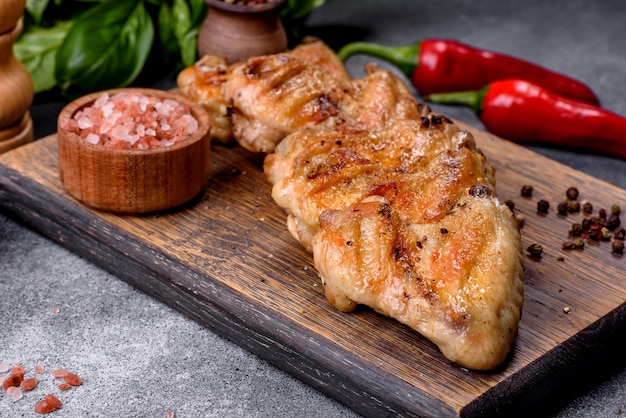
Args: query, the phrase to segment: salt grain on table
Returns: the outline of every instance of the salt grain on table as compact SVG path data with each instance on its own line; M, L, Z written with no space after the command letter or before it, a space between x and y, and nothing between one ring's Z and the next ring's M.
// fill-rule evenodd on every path
M23 394L19 387L12 386L14 387L9 387L6 391L6 392L12 399L15 402L23 398Z

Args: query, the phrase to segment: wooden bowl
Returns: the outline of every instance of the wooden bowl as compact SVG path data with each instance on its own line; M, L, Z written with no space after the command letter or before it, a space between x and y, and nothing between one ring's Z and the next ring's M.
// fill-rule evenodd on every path
M198 122L199 128L189 138L168 147L145 149L112 149L100 144L91 144L77 134L63 129L64 122L73 116L77 111L93 104L103 92L92 93L75 100L62 109L58 118L58 163L61 182L71 195L89 207L112 212L133 214L166 210L184 204L202 192L208 180L210 156L209 116L202 107L179 95L159 90L136 88L108 90L109 96L121 91L139 93L164 99L169 98L187 105Z

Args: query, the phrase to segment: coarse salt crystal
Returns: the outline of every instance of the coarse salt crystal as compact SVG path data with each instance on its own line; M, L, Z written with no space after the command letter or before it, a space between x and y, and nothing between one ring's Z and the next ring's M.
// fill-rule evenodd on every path
M59 409L62 405L61 401L53 394L47 394L44 399L39 400L35 405L35 412L39 414L45 414Z
M84 116L77 120L78 124L78 127L81 129L85 129L90 128L94 125L93 124L92 120L87 117Z
M114 108L114 104L110 102L102 106L102 113L105 118L106 118L110 117L113 113Z
M22 375L22 378L25 373L25 370L22 365L18 364L14 364L11 368L11 373L14 375Z
M24 379L20 384L20 388L24 390L24 391L28 391L32 390L36 387L38 383L38 379L35 377L30 377L32 378Z
M100 95L94 103L94 106L97 107L101 107L106 103L108 102L110 97L108 93L104 93Z
M82 109L73 116L73 122L66 121L64 128L77 134L92 144L101 144L107 147L118 148L130 148L145 149L171 146L186 139L198 129L199 124L186 105L171 99L161 99L154 96L124 92L119 92L110 96L106 93L101 94L96 100L93 105ZM97 141L94 135L98 137Z
M88 142L95 145L96 144L99 142L100 136L97 136L99 135L93 133L89 133L85 138L87 141Z
M52 376L58 378L66 377L69 373L69 371L65 369L56 369L51 372Z
M20 388L18 387L12 386L14 387L9 387L6 391L6 392L12 399L15 402L23 398L23 394Z

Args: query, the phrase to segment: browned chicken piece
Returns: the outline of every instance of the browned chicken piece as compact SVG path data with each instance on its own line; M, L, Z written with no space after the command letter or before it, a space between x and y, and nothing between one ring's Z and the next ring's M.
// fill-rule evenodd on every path
M523 302L522 261L520 241L509 209L491 196L481 197L468 194L449 215L437 222L423 224L403 221L401 214L381 196L371 196L343 211L331 209L321 214L321 229L313 239L313 259L324 284L327 298L341 310L351 310L358 302L411 327L436 344L446 358L468 369L490 370L502 363L510 351L516 336Z
M351 77L340 59L334 51L318 38L309 36L304 38L300 44L287 53L291 56L305 61L323 71L339 79L349 81Z
M345 125L373 131L381 129L393 118L415 118L419 113L414 99L404 83L388 71L373 64L366 67L367 76L350 82L337 77L287 53L253 58L235 70L224 86L226 100L232 103L232 113L233 135L242 146L252 151L270 153L284 137L305 127L321 127L329 129Z
M229 78L234 69L242 63L229 63L225 58L212 55L208 55L201 58L195 65L187 67L178 74L177 85L182 94L204 107L209 114L211 121L211 137L219 142L227 143L234 140L229 112L229 104L224 97L223 85ZM327 45L316 38L308 37L299 46L284 54L300 60L337 79L349 81L350 77L342 63L335 53Z
M459 161L448 157L444 152L451 148L450 139L456 132L459 138L463 135L447 118L429 114L428 107L422 106L423 119L412 119L399 121L379 131L364 131L338 127L333 130L305 129L288 136L265 160L265 173L273 186L272 197L289 215L288 228L307 250L311 251L311 238L318 230L320 213L327 208L345 209L367 196L374 194L393 199L394 204L402 204L408 218L428 223L447 210L452 192L458 192L458 183L451 180L463 175L462 169L480 170L480 175L492 182L493 173L489 166L484 169L467 165L474 160ZM468 177L463 184L468 187L473 184L474 179ZM439 174L445 169L449 170L445 176Z
M366 305L411 327L436 344L448 359L470 369L491 369L501 363L509 352L516 336L523 302L523 261L519 229L510 209L495 196L494 170L477 148L471 134L461 131L448 119L429 112L428 107L420 107L420 118L393 120L383 129L376 131L337 127L333 130L305 128L287 137L265 161L265 172L273 186L272 197L288 213L288 229L313 255L314 262L323 282L327 299L341 311L351 311L359 304Z
M200 104L209 114L211 125L210 132L211 138L222 143L230 143L233 139L232 130L227 103L224 98L222 87L232 72L233 66L229 66L226 58L208 55L203 57L194 65L184 69L177 75L177 84L181 93L196 103Z
M494 169L479 150L471 134L462 131L448 118L432 113L428 107L419 105L402 80L376 65L367 65L366 76L352 81L325 47L317 45L314 54L297 48L288 53L252 58L236 66L221 83L224 100L230 108L232 134L245 149L267 153L264 170L272 186L272 197L287 213L288 230L312 254L329 302L342 311L351 311L360 303L413 328L437 345L446 358L470 369L489 370L504 362L516 337L523 304L523 258L519 228L509 208L496 197Z

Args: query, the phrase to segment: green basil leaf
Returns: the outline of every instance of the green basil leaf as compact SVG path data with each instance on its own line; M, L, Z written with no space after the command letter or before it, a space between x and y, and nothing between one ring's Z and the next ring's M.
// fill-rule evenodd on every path
M49 0L27 0L25 9L32 17L34 21L38 24L42 22L43 15L48 5Z
M309 13L314 9L321 6L325 3L325 0L287 0L281 9L280 16L287 33L289 46L293 47L301 41L305 27L305 21Z
M181 57L181 61L183 66L190 66L194 64L198 59L197 46L197 38L198 32L197 30L191 31L185 34L183 38L179 41L181 45L180 47Z
M125 86L131 83L141 71L150 52L154 38L154 26L142 0L121 0L116 2L108 1L92 7L77 19L67 35L57 54L55 76L63 93L67 95L81 94L98 90Z
M170 4L166 1L164 1L159 9L158 18L158 31L163 50L166 60L171 57L178 56L179 52L178 43L173 23L174 19Z
M281 10L281 17L290 20L296 20L301 19L305 17L314 9L321 6L325 3L325 0L287 0L285 4Z
M164 52L166 57L174 57L178 60L180 65L187 66L193 65L197 59L197 38L200 27L206 16L208 9L204 0L164 0L159 11L158 20L159 34Z
M206 17L208 11L208 7L205 0L188 0L190 9L190 17L192 24L192 26L198 29L204 21Z
M35 93L38 93L49 90L57 85L56 79L54 73L56 54L72 24L71 20L64 22L59 22L53 26L48 28L43 28L36 26L22 33L18 38L14 44L14 55L22 62L29 72L33 81Z
M192 37L188 35L192 28L192 24L190 16L190 9L186 0L174 0L172 9L174 30L180 51L182 64L186 66L195 63L196 53L196 48L197 44L193 41Z

